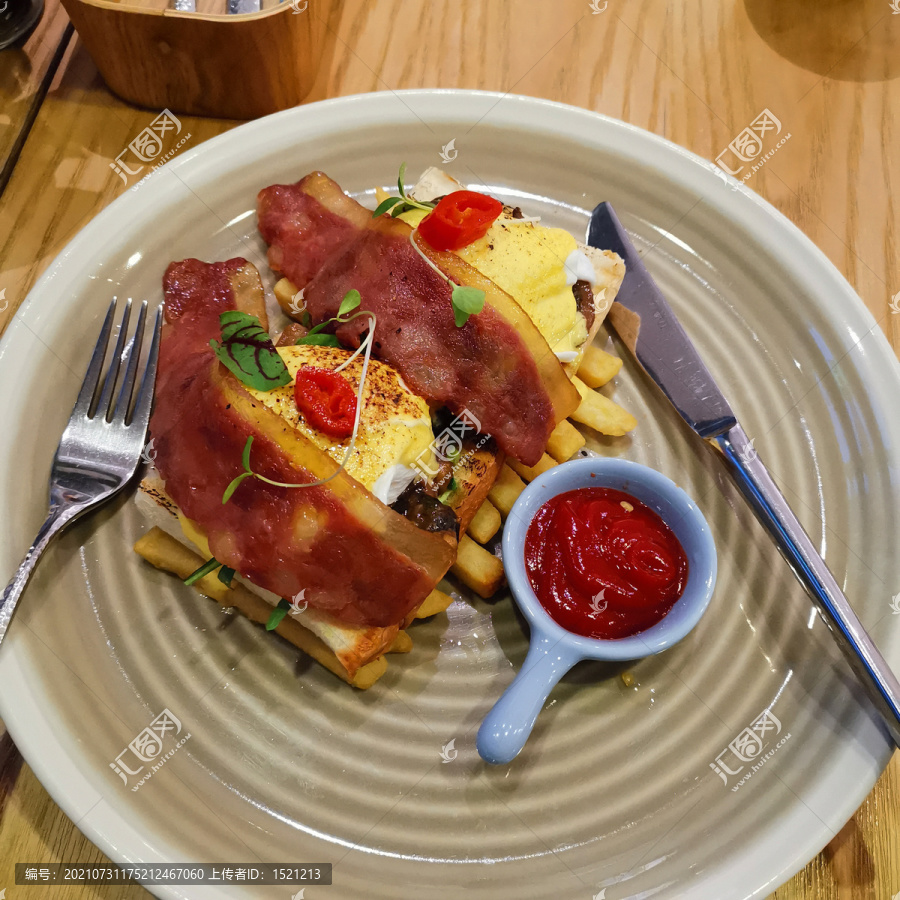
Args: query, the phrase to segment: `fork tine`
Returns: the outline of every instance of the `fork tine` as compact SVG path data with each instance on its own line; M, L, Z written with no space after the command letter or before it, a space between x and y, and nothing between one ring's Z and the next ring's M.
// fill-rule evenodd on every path
M88 415L96 392L106 353L116 302L115 298L110 304L86 374L72 413L72 417Z
M130 409L138 362L140 358L147 308L147 301L142 301L139 311L138 319L133 333L126 350L124 359L127 359L125 375L118 397L112 421L124 422Z
M95 410L95 415L101 413L106 419L110 418L113 404L112 399L115 386L118 380L130 317L132 302L130 298L126 303L109 369L105 378L102 391Z
M158 308L154 324L153 336L132 419L128 424L132 424L146 432L149 420L154 393L161 332L163 321L164 305Z

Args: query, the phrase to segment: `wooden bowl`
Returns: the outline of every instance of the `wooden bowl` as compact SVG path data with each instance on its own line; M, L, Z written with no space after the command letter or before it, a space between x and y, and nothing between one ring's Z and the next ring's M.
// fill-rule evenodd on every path
M154 109L192 114L244 119L255 118L300 104L311 90L323 53L328 17L341 0L294 0L257 12L239 15L224 15L225 0L221 0L222 14L203 12L186 13L159 7L166 0L135 0L144 5L128 5L112 0L61 0L70 19L110 89L126 101Z

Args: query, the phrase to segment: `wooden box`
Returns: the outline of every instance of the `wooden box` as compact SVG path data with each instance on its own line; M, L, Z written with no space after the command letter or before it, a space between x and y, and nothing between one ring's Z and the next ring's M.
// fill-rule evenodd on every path
M198 115L250 119L297 105L310 93L323 55L328 29L327 21L341 0L292 0L248 14L225 15L225 0L197 4L204 9L221 7L221 15L207 12L180 12L164 7L166 0L133 0L129 3L112 0L61 0L72 23L110 89L126 101L149 108Z

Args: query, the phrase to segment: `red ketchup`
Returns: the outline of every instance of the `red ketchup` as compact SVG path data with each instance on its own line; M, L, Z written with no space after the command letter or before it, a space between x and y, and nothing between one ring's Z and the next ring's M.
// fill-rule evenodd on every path
M542 606L559 625L571 632L592 638L619 639L639 633L659 622L666 615L683 592L688 577L688 561L680 542L659 515L635 498L616 489L588 487L556 495L540 507L528 529L525 544L525 563L531 585Z

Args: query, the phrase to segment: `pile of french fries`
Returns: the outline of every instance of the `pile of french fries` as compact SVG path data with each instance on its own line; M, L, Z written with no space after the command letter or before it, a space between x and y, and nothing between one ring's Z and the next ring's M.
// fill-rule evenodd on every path
M505 581L502 561L484 546L495 537L526 484L547 470L573 457L586 443L584 436L569 420L563 420L553 431L548 442L547 451L535 466L528 467L512 459L505 463L488 495L459 541L457 558L451 570L460 581L484 599L493 596ZM603 434L615 436L624 435L637 425L631 414L596 390L610 381L621 368L621 360L597 347L589 346L573 381L582 398L579 406L570 418ZM389 635L389 642L376 649L379 655L353 672L349 671L330 647L292 616L285 616L274 630L344 681L360 689L370 688L387 670L386 654L410 652L412 641L405 628ZM185 579L206 560L155 526L135 543L134 550L153 566ZM266 624L272 610L268 604L237 581L226 587L213 572L193 584L195 590L229 608L236 608L254 622ZM445 610L453 600L448 593L435 589L414 612L414 619L427 618Z
M581 397L581 403L570 418L559 423L550 436L546 452L535 466L528 467L513 459L508 459L484 502L472 520L467 533L460 540L457 559L451 570L456 577L482 598L492 597L504 582L504 571L502 561L483 546L496 535L515 502L528 483L549 469L572 458L587 442L572 422L583 424L605 435L620 436L632 431L637 424L633 415L596 390L612 380L622 367L621 359L591 344L587 349L573 382Z

